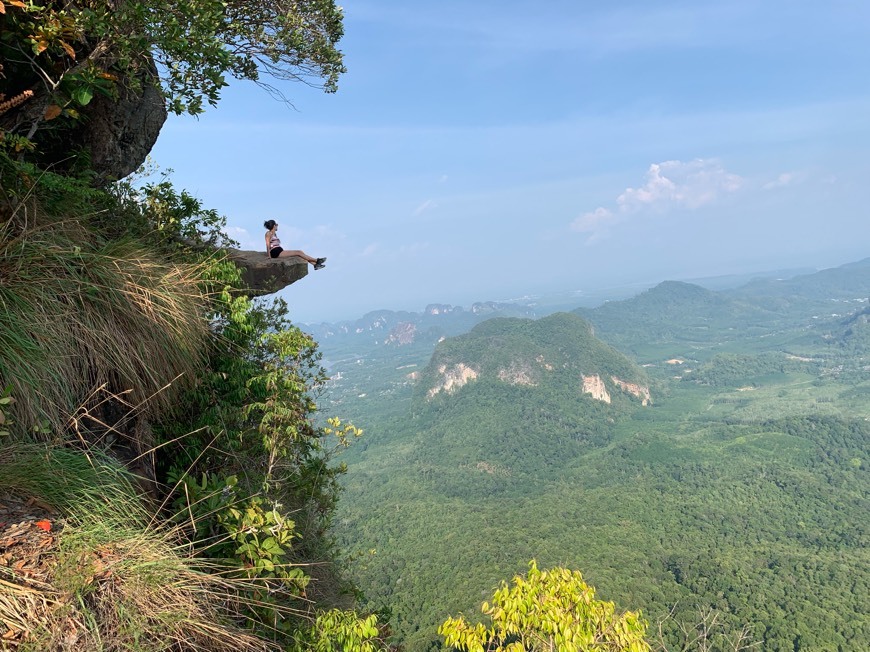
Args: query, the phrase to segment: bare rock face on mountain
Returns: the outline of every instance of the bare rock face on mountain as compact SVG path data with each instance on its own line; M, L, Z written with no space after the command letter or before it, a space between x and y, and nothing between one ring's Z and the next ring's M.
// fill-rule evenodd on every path
M643 406L647 406L651 404L652 400L649 387L635 383L627 382L620 379L615 376L610 377L619 388L640 399Z
M385 339L383 344L394 344L398 346L408 345L414 342L417 329L416 325L411 322L401 322L394 327Z
M610 405L611 401L611 397L607 390L605 383L598 374L582 375L582 392L591 395L593 399L602 401Z
M228 249L228 257L241 269L243 282L248 290L247 295L252 296L258 296L274 293L306 276L308 272L308 264L304 259L296 257L268 258L263 251L249 251L233 249Z
M144 82L140 92L122 89L119 98L114 101L108 98L95 97L91 104L95 105L89 114L87 140L86 144L90 152L92 165L104 181L120 179L132 173L144 162L155 143L162 127L167 118L167 112L162 92L150 82Z
M41 164L62 172L75 167L77 157L69 156L71 152L82 152L88 159L90 167L96 172L95 182L99 184L123 178L132 173L142 165L155 143L167 116L167 110L162 92L154 83L158 73L152 59L135 76L135 80L119 80L116 87L118 95L113 98L96 92L88 104L80 109L82 118L71 127L55 130L53 122L45 123L46 127L37 132L35 139L41 152Z
M438 371L440 382L436 385L428 390L426 397L430 399L440 392L443 391L448 394L454 393L460 388L478 377L478 371L462 363L458 363L448 368L446 365L439 365Z

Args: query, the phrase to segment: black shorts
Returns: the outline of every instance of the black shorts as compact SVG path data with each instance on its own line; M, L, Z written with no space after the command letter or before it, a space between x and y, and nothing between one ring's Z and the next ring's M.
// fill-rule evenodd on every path
M269 253L271 258L277 258L283 250L284 249L280 246L276 246L278 247L271 248Z

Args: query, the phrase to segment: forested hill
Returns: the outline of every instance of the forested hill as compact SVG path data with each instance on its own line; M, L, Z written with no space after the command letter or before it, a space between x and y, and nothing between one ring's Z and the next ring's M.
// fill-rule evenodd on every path
M689 340L708 341L719 336L724 329L744 328L759 324L769 324L783 317L780 313L765 306L764 302L735 299L723 293L711 291L696 285L675 281L666 281L630 299L605 303L594 309L579 308L575 312L591 321L604 336L618 345L628 345L638 340L644 341L674 338Z
M773 333L797 332L800 328L826 338L825 330L839 331L839 326L830 320L843 319L861 305L870 293L870 258L857 262L788 279L757 279L737 288L715 291L684 282L666 281L632 298L604 303L596 308L579 308L573 311L591 322L602 339L645 361L653 359L666 347L675 352L684 343L694 343L697 348L708 348L730 342L747 342L747 338L767 338Z
M566 313L558 313L538 320L503 318L489 320L475 327L470 333L443 341L437 347L418 384L419 394L429 401L440 394L452 394L471 381L546 388L550 391L568 386L578 390L578 395L596 393L582 389L584 385L600 387L601 393L594 397L609 403L612 395L623 393L636 396L625 388L629 386L642 387L647 394L649 382L643 370L625 356L595 337L589 324L578 316Z
M418 377L412 411L419 435L408 451L408 460L429 467L435 458L452 481L441 486L463 487L462 491L484 494L515 491L519 478L532 482L557 474L566 462L609 441L615 423L650 400L649 383L642 369L592 335L588 324L576 316L563 313L539 320L495 319L483 323L465 335L440 342L429 364Z
M834 299L852 299L858 296L866 296L870 290L870 257L862 260L823 270L810 274L804 274L785 279L758 279L738 288L726 292L726 294L735 298L752 299L780 297L797 297L827 301Z

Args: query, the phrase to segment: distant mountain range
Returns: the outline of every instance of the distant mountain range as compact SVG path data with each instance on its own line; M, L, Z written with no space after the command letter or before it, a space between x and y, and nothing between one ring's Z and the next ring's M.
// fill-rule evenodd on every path
M478 302L467 308L445 304L430 304L421 312L382 310L373 311L356 320L348 320L332 323L307 324L303 327L321 343L327 342L333 346L346 342L355 344L400 346L422 341L432 343L439 339L467 332L475 325L493 317L536 317L534 310L524 305L494 302Z
M630 299L606 303L594 309L580 308L573 312L589 320L605 338L618 341L624 345L634 343L635 336L647 342L652 338L658 340L676 338L706 341L720 336L722 330L767 323L780 319L780 313L765 306L765 301L750 301L734 298L723 292L716 292L684 282L666 281Z
M434 343L443 338L465 333L481 322L494 317L542 317L560 310L572 310L606 333L617 334L632 331L632 325L643 321L645 333L651 325L661 336L674 329L683 337L704 337L703 332L715 332L717 324L729 322L732 328L775 324L797 308L803 313L825 309L827 314L837 314L833 301L848 302L870 296L870 258L811 273L804 269L778 270L755 274L712 277L692 281L665 281L647 290L612 289L609 301L605 293L595 294L567 293L544 298L531 296L509 301L489 301L472 304L470 308L438 303L429 304L422 312L385 310L374 310L357 319L303 325L320 343L335 347L343 344L390 345L399 346L422 342Z
M798 297L822 300L864 298L870 293L870 257L859 261L832 268L782 279L760 278L727 292L730 296L747 298L782 297Z
M781 325L790 327L812 315L835 317L853 312L870 294L870 258L837 267L809 273L805 270L781 270L742 276L712 277L694 282L666 281L630 297L609 301L603 295L594 307L589 306L590 296L568 293L545 301L538 297L526 297L508 302L491 301L475 303L469 308L445 304L429 304L422 312L382 310L371 311L359 319L331 323L305 324L304 328L318 340L323 348L351 347L357 350L382 346L432 345L441 339L465 333L481 322L494 317L542 317L559 310L571 310L591 323L602 338L620 347L632 348L639 336L647 342L652 334L656 338L707 341L761 328L767 329ZM624 288L614 294L624 297Z
M697 342L699 347L754 336L768 336L773 332L805 326L816 330L837 329L835 322L861 308L870 297L870 258L861 261L787 279L763 278L729 290L714 291L684 282L666 281L629 299L605 303L595 308L578 308L574 312L589 320L603 339L623 350L638 353L646 348L650 342Z

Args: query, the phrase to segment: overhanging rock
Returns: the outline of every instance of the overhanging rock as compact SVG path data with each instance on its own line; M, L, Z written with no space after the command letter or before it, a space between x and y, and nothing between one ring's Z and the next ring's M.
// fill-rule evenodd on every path
M304 259L292 256L273 259L267 257L263 251L251 251L232 249L228 249L228 258L234 262L241 270L243 283L248 290L246 294L250 296L258 296L274 293L287 286L299 280L308 274L308 264Z

